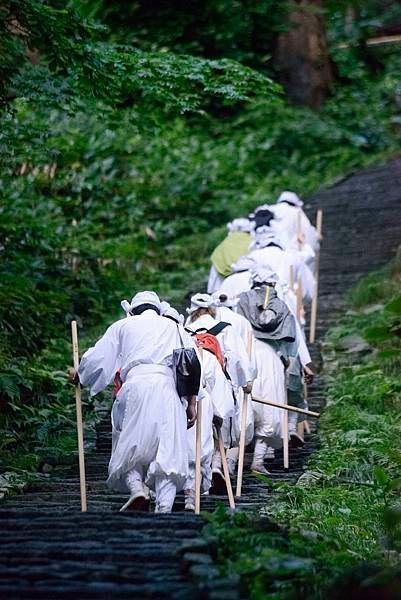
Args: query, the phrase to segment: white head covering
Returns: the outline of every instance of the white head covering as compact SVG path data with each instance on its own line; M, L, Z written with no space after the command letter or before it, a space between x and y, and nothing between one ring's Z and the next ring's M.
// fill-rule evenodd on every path
M131 310L131 304L126 300L122 300L121 302L121 306L123 310L126 314L128 317Z
M241 257L231 266L233 273L236 273L246 271L252 269L256 264L256 263L255 259L249 256L245 255Z
M167 302L162 300L161 305L161 315L166 317L170 317L178 323L179 323L183 324L184 320L184 317L178 313L178 311Z
M302 207L304 203L303 202L296 193L289 191L283 191L277 200L277 203L284 202L288 202L298 207Z
M136 294L132 299L130 305L130 309L131 311L137 307L143 304L151 304L156 307L160 312L161 308L161 302L158 296L155 292L151 291L144 291Z
M242 232L249 233L253 230L254 226L254 224L247 218L239 218L235 219L231 222L227 224L227 228L229 232L229 233L238 232Z
M210 294L206 294L198 293L191 297L191 303L189 308L187 308L187 313L190 314L200 308L208 308L216 306L216 302L214 298Z
M224 292L223 292L218 291L213 294L213 296L218 307L222 306L230 308L234 308L238 304L238 300L240 300L236 297L230 297Z
M274 283L274 284L278 282L279 278L276 272L274 272L271 268L267 267L260 266L253 270L251 274L251 278L252 284L265 284Z
M265 247L271 243L275 243L281 247L280 241L277 237L275 230L271 227L267 226L260 226L253 234L254 241L251 246L251 249L260 249Z

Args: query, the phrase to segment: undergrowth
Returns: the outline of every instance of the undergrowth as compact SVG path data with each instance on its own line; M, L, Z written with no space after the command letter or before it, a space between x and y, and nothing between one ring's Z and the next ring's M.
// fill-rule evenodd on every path
M321 446L308 463L306 471L295 486L270 483L274 497L263 512L264 518L242 515L229 516L223 510L214 514L207 529L209 535L217 536L221 568L225 574L240 574L244 595L253 599L304 598L346 598L354 589L367 594L375 590L376 598L391 596L400 584L401 518L400 488L401 452L399 441L401 434L401 382L399 377L401 346L401 308L400 255L384 269L365 277L348 295L349 309L327 336L324 345L327 406L321 418L319 431ZM278 530L271 522L282 523L283 530Z

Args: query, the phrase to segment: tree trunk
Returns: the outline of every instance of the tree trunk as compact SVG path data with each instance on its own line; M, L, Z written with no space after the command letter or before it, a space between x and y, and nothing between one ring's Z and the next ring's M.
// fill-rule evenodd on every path
M289 97L294 103L309 106L314 108L319 107L323 104L329 92L334 80L332 64L329 56L324 21L322 0L295 0L291 5L291 9L288 16L288 30L278 36L274 56L274 65L278 73L280 81Z

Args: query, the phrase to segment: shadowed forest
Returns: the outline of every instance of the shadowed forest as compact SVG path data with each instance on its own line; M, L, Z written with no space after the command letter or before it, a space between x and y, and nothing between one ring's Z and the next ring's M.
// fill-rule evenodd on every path
M76 461L75 403L66 371L71 361L70 321L78 320L83 351L120 315L119 301L142 289L152 289L181 309L193 292L205 289L212 251L226 234L225 224L234 217L245 216L258 204L275 202L282 189L292 189L305 199L355 170L399 157L401 138L401 4L391 0L297 0L289 3L270 0L160 0L129 2L122 0L0 0L0 497L7 499L61 464ZM207 533L218 545L215 558L223 574L237 577L244 598L332 598L371 578L389 594L369 597L397 598L401 588L400 432L401 258L397 255L389 265L365 278L347 294L347 309L323 341L329 404L322 421L321 447L308 467L309 480L299 487L269 482L278 499L260 520L241 513L232 516L220 509L208 517ZM99 408L110 406L111 396L105 392L99 399L84 398L86 449L92 448ZM362 335L364 347L350 356L346 339ZM286 532L263 529L266 517L282 524Z

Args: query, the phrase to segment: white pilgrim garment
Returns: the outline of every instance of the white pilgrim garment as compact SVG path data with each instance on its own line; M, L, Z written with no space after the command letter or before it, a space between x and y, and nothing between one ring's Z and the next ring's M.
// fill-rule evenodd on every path
M252 327L246 318L227 307L222 306L218 308L218 317L223 321L230 322L234 329L240 336L246 346L250 362L250 381L254 381L257 375L257 369L254 343L254 339ZM248 402L247 418L246 423L245 443L247 444L252 441L254 433L254 420L252 403ZM242 422L242 412L244 396L242 388L237 390L236 397L239 404L239 429Z
M283 234L291 240L296 240L298 236L298 226L300 231L305 237L305 242L310 245L313 250L317 250L319 241L316 228L311 224L301 207L292 206L285 202L279 202L270 208L274 212L275 218L271 223L278 234Z
M300 263L299 259L291 253L273 245L270 245L265 247L252 250L249 256L255 260L260 267L269 267L278 275L280 280L289 283L291 282L291 269L295 282L299 275L298 270Z
M247 382L252 381L252 373L249 359L246 351L246 347L240 336L237 334L231 325L226 327L216 336L220 344L222 352L226 360L226 368L235 389L246 386ZM194 332L200 329L210 330L221 321L215 319L209 314L204 314L194 321L187 320L186 324L186 328Z
M255 351L258 374L253 386L253 395L282 404L286 402L285 374L283 364L276 352L270 345L265 342L255 339ZM255 429L255 436L263 438L270 447L277 448L281 447L282 443L282 428L283 410L275 407L253 402Z
M251 274L247 269L246 271L236 272L224 279L218 289L220 294L224 294L231 298L238 297L243 292L249 291L251 287Z
M213 294L215 291L219 290L221 285L224 280L224 277L218 273L218 272L214 265L212 265L209 274L208 280L207 291L209 294Z
M154 310L146 310L140 315L127 318L118 326L112 325L94 347L84 354L79 370L80 381L84 385L91 385L91 394L96 393L113 381L117 369L121 368L122 387L117 396L112 409L112 418L116 439L109 465L109 485L122 492L130 491L126 479L130 472L146 480L148 486L158 491L168 484L173 484L178 491L183 488L188 472L186 407L178 396L171 366L173 350L181 346L176 323L158 315Z

